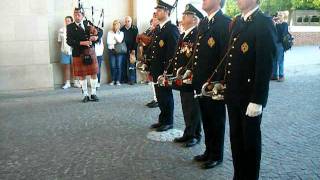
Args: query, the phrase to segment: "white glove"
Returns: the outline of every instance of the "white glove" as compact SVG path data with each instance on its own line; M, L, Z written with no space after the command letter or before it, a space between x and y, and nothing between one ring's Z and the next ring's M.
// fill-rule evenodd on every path
M253 103L249 103L248 107L247 108L246 115L250 117L254 117L258 116L262 114L262 105Z

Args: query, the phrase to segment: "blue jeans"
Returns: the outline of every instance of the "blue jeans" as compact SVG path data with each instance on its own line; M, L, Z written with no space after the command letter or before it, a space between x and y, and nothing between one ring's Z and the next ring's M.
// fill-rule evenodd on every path
M99 68L97 76L98 78L98 83L100 83L101 71L101 64L103 60L103 56L97 56L98 64Z
M277 77L281 78L284 77L284 49L282 44L281 43L277 43L277 53L276 58L273 62L273 68L272 77L277 78Z
M130 62L130 54L127 54L126 57L127 66L128 74L128 82L130 82L135 83L136 81L136 63L132 64Z
M125 55L119 54L114 54L110 49L109 51L109 57L111 72L112 81L117 82L115 81L120 81L121 79L122 67L124 56Z

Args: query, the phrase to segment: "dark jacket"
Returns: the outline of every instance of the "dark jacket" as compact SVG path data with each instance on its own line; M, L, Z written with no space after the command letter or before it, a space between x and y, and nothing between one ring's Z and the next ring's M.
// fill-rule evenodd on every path
M193 67L194 65L193 78L193 85L198 94L201 89L203 84L206 82L222 59L222 57L225 53L228 39L229 39L229 35L228 30L231 19L223 14L220 9L215 15L209 23L207 18L206 18L200 22L199 27L199 31L198 42L196 45ZM223 79L224 75L224 66L221 66L218 73L214 76L213 81L218 81Z
M89 27L91 24L91 22L87 21L83 21L83 22L85 29L85 30L79 27L78 26L75 22L68 25L67 28L67 44L72 47L72 56L74 57L78 57L82 51L84 49L88 47L84 46L80 46L80 41L86 41L90 38ZM97 42L99 42L101 38L103 33L102 29L99 29L98 27L98 38ZM93 47L94 45L95 41L94 43L93 41Z
M152 45L150 48L151 57L150 68L151 75L153 76L153 81L156 82L158 77L158 76L162 75L166 67L167 67L170 59L171 61L173 57L177 47L179 36L179 32L178 28L169 21L162 28L162 29L157 28L156 32L155 33L155 37L153 40Z
M239 15L236 19L231 31L232 35L231 39L234 44L229 46L231 50L227 60L226 73L226 84L225 99L227 103L238 104L246 104L250 102L263 105L265 108L267 101L269 88L269 84L272 68L272 62L275 57L276 51L276 30L271 18L265 15L259 10L258 10L250 16L246 22L243 22Z
M138 34L138 28L136 26L132 25L129 29L125 29L127 28L124 26L120 29L124 34L124 40L127 46L128 52L134 50L136 51L137 49L137 45L136 38Z
M282 22L284 23L276 24L277 35L278 39L277 41L278 43L282 43L283 37L289 33L288 30L288 24L286 22Z
M185 38L184 39L184 34L180 35L178 46L178 50L177 51L174 59L173 60L172 67L173 65L173 72L172 72L176 77L177 71L180 67L186 67L188 64L188 68L190 69L192 64L193 63L189 61L191 60L194 50L192 49L194 48L196 39L197 39L198 29L197 27L193 28ZM184 91L193 92L193 88L192 85L185 85L181 87L175 87L173 88L179 90Z

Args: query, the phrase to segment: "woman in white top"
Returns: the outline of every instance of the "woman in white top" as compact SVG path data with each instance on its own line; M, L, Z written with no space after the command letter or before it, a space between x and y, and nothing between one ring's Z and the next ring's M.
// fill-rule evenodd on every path
M95 50L98 62L99 70L97 75L98 81L97 88L100 88L101 72L101 65L103 60L104 60L103 58L104 44L102 39L100 39L100 41L95 44ZM100 30L102 31L101 28Z
M121 67L123 63L124 58L124 54L117 54L115 51L115 45L122 42L124 38L124 33L120 31L120 25L121 25L119 20L114 20L113 23L112 30L109 31L107 37L107 43L109 56L109 60L111 69L111 73L112 83L111 81L110 85L121 85L120 83L122 71Z
M62 64L63 68L63 75L64 85L61 87L64 89L71 87L70 81L71 77L71 69L72 55L72 51L71 47L67 44L66 39L67 35L66 30L66 26L72 23L73 22L73 18L70 16L66 16L64 22L65 20L65 26L60 29L59 28L58 37L58 42L61 43L61 54L60 63ZM77 81L75 81L75 86L79 86L77 83Z

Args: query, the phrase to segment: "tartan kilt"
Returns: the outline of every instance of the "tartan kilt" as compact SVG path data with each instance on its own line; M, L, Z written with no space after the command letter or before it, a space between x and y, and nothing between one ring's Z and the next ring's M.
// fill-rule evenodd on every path
M94 55L90 56L92 57L92 64L88 65L86 65L84 64L82 59L81 56L77 57L73 57L72 65L73 67L73 76L77 76L81 77L89 75L95 75L97 74L99 69L98 64L97 58L95 52Z

